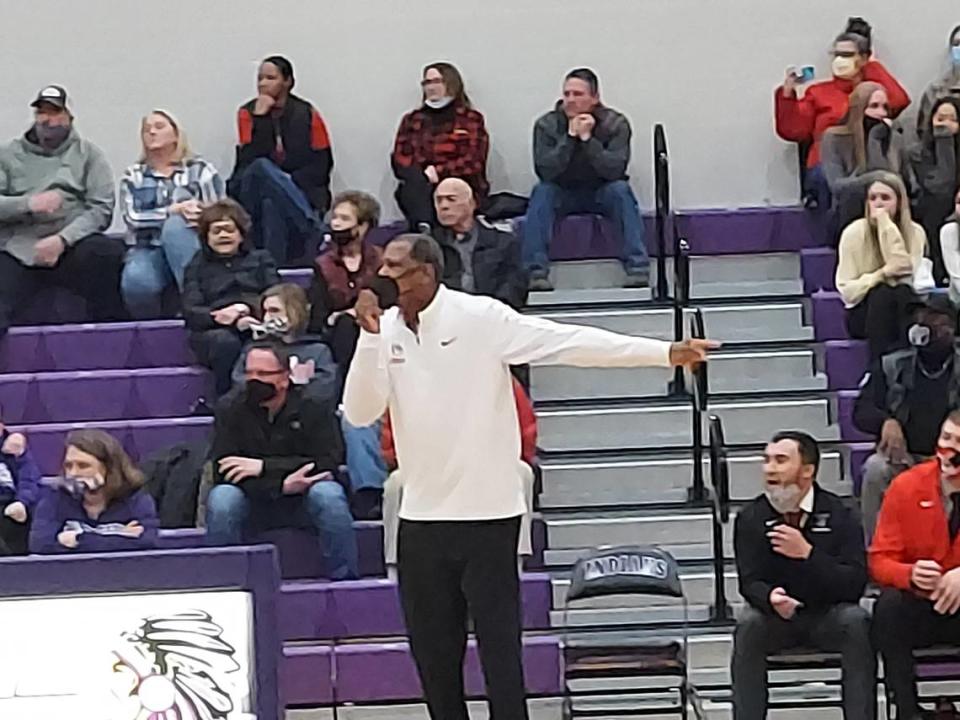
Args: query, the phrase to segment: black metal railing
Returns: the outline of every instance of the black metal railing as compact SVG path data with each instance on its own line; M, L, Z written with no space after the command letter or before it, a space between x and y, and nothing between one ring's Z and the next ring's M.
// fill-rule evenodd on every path
M671 214L670 190L669 185L669 159L665 131L662 124L655 124L654 129L653 144L655 191L655 229L657 248L657 281L654 294L655 300L664 301L669 297L668 282L666 267L668 226Z
M728 463L722 422L718 416L710 415L708 420L709 430L709 449L711 482L713 489L712 517L714 592L712 611L712 620L719 622L729 622L734 617L726 595L723 527L730 521L730 488Z
M691 419L692 461L692 483L688 491L688 502L699 505L707 500L707 494L704 480L703 463L704 456L703 437L703 418L709 407L709 388L707 363L703 362L693 370L693 391L690 396L692 407ZM690 337L701 339L706 338L702 311L697 307L690 319Z

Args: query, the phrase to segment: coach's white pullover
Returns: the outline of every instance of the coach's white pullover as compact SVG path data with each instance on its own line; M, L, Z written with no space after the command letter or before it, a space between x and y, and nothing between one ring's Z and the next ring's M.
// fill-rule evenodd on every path
M520 439L509 366L515 364L560 364L589 367L669 366L669 342L621 335L594 328L562 324L520 314L497 300L440 287L432 303L420 313L418 334L409 329L395 307L387 310L381 318L379 335L362 331L346 382L344 400L346 419L355 426L367 426L381 417L389 406L398 462L404 476L400 518L415 521L455 521L499 519L522 515L525 511L519 466Z

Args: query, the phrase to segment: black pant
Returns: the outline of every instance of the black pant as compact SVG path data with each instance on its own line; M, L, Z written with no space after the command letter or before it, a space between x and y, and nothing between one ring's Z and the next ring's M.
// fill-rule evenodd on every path
M426 223L434 227L437 223L434 202L434 186L422 172L413 169L399 182L395 195L396 201L408 223L409 229L417 232L419 223Z
M232 370L240 355L243 345L243 339L237 330L232 327L218 327L211 329L191 333L189 340L190 346L196 356L199 363L211 369L215 379L215 388L218 396L223 395L232 388Z
M127 317L120 291L120 279L125 249L122 240L93 233L65 250L53 268L25 266L8 253L0 252L0 337L7 331L17 310L24 306L37 291L48 284L64 286L85 298L92 321L99 322L121 320Z
M944 616L937 614L933 609L933 603L906 591L888 588L884 590L874 606L874 641L883 658L886 683L893 693L897 709L897 717L906 720L919 715L913 650L939 644L955 644L960 642L960 615Z
M872 288L859 304L848 310L847 319L847 329L852 338L868 340L871 357L875 359L892 350L905 346L908 327L912 324L914 311L923 303L910 286L904 284L892 286L883 283Z
M420 522L401 520L398 544L398 568L401 598L412 651L432 720L468 720L462 669L466 646L468 613L473 618L485 680L491 720L528 720L522 662L520 591L516 554L520 517L488 521Z
M808 613L801 611L789 622L776 615L769 615L747 606L738 621L734 637L732 665L734 720L762 720L766 718L768 698L767 685L767 655L793 647L814 647L825 651L841 653L843 710L845 720L871 720L876 717L876 655L870 640L870 619L866 611L854 604L839 604L825 611Z
M29 519L24 523L19 523L2 514L9 502L0 502L0 555L26 555L28 551Z
M933 265L933 275L938 285L942 285L947 278L947 274L943 260L940 243L940 231L946 220L954 211L954 198L953 194L939 195L923 192L917 202L915 220L922 225L927 235L930 255Z

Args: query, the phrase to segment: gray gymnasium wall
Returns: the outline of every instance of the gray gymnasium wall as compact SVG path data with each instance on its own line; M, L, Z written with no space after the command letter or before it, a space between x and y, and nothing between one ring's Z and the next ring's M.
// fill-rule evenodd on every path
M371 190L387 203L387 216L396 215L388 158L399 117L418 101L419 70L427 62L445 58L460 66L476 106L486 115L492 142L489 170L493 188L528 192L533 180L530 156L531 122L557 99L563 73L577 65L590 65L600 74L603 100L631 117L635 133L632 179L644 206L651 206L650 125L665 122L674 157L674 197L678 207L729 207L794 203L797 197L795 149L773 135L772 92L788 64L814 63L821 77L829 70L828 45L850 14L865 14L874 25L876 52L916 97L943 62L948 31L960 18L957 0L851 2L846 0L523 0L211 0L151 2L120 0L0 0L0 139L20 133L29 121L28 103L41 84L63 83L73 95L79 128L105 149L118 176L138 153L138 117L153 107L167 108L180 118L195 148L228 175L232 167L235 109L253 95L256 61L276 51L293 59L298 77L297 92L317 104L330 127L336 162L334 189L353 187Z

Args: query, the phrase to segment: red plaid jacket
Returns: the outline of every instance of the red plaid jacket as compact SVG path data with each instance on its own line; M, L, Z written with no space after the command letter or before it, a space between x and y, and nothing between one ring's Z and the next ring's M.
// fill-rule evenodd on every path
M458 104L451 115L441 121L428 117L428 112L420 107L404 116L398 129L392 158L395 170L403 168L423 168L434 165L441 180L450 177L458 177L469 183L480 199L489 193L486 169L489 141L482 113Z

